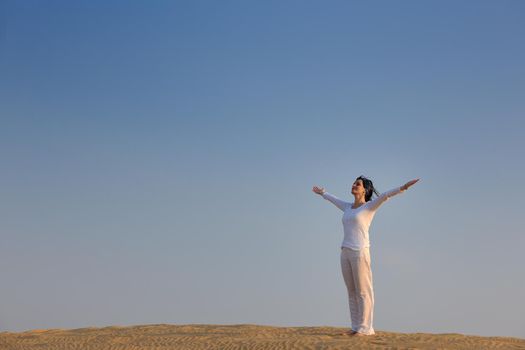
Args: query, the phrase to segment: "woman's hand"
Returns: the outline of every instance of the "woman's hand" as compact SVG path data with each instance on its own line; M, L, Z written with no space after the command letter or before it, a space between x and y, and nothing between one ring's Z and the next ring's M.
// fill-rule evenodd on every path
M316 194L323 195L325 191L325 189L321 187L314 186L312 190L312 191L316 193Z
M406 183L405 185L401 186L401 188L403 191L406 190L413 185L419 181L421 179L415 179L413 180L412 180Z

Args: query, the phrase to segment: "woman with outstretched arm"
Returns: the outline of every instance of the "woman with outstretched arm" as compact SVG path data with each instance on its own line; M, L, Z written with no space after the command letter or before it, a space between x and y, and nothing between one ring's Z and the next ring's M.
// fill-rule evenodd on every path
M345 334L355 336L374 335L373 316L374 299L370 255L369 227L378 208L391 197L403 192L420 180L418 179L412 180L401 186L380 194L376 190L371 180L363 176L359 176L352 185L351 193L354 197L354 203L344 201L330 194L321 187L313 186L313 191L332 203L343 212L342 220L344 232L344 237L341 248L341 267L344 281L348 291L349 304L352 328ZM376 194L376 198L372 200L372 194Z

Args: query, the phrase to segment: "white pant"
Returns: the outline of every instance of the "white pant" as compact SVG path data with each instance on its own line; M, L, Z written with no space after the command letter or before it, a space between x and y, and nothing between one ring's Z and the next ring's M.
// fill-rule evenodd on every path
M372 277L369 248L364 248L358 251L343 247L341 251L341 265L343 277L348 291L349 304L351 317L352 330L369 335L375 334L372 326L373 320L374 294L373 295Z

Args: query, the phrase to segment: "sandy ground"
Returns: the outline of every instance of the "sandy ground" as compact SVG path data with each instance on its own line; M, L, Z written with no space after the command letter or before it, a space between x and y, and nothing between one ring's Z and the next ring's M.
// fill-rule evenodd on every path
M121 327L86 328L67 330L58 329L38 330L16 333L4 332L0 333L0 349L5 350L18 349L29 350L36 349L43 350L80 349L84 350L97 349L108 349L112 350L123 349L135 350L144 349L158 350L163 349L341 349L525 349L525 339L502 337L487 337L467 336L459 334L432 334L420 333L410 334L383 332L379 331L376 335L367 337L353 337L342 335L346 329L329 327L275 327L251 325L164 325L152 325Z

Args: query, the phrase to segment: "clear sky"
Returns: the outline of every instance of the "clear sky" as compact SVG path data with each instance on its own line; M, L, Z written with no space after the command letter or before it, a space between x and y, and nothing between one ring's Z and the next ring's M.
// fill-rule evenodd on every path
M341 211L311 191L315 184L348 201L353 180L361 174L371 177L381 192L419 177L421 182L382 206L371 227L371 248L376 304L374 324L378 331L456 333L525 337L524 133L525 127L525 1L233 1L1 1L0 9L0 330L170 323L238 324L249 323L283 326L348 326L350 322L346 293L338 262L342 237Z

